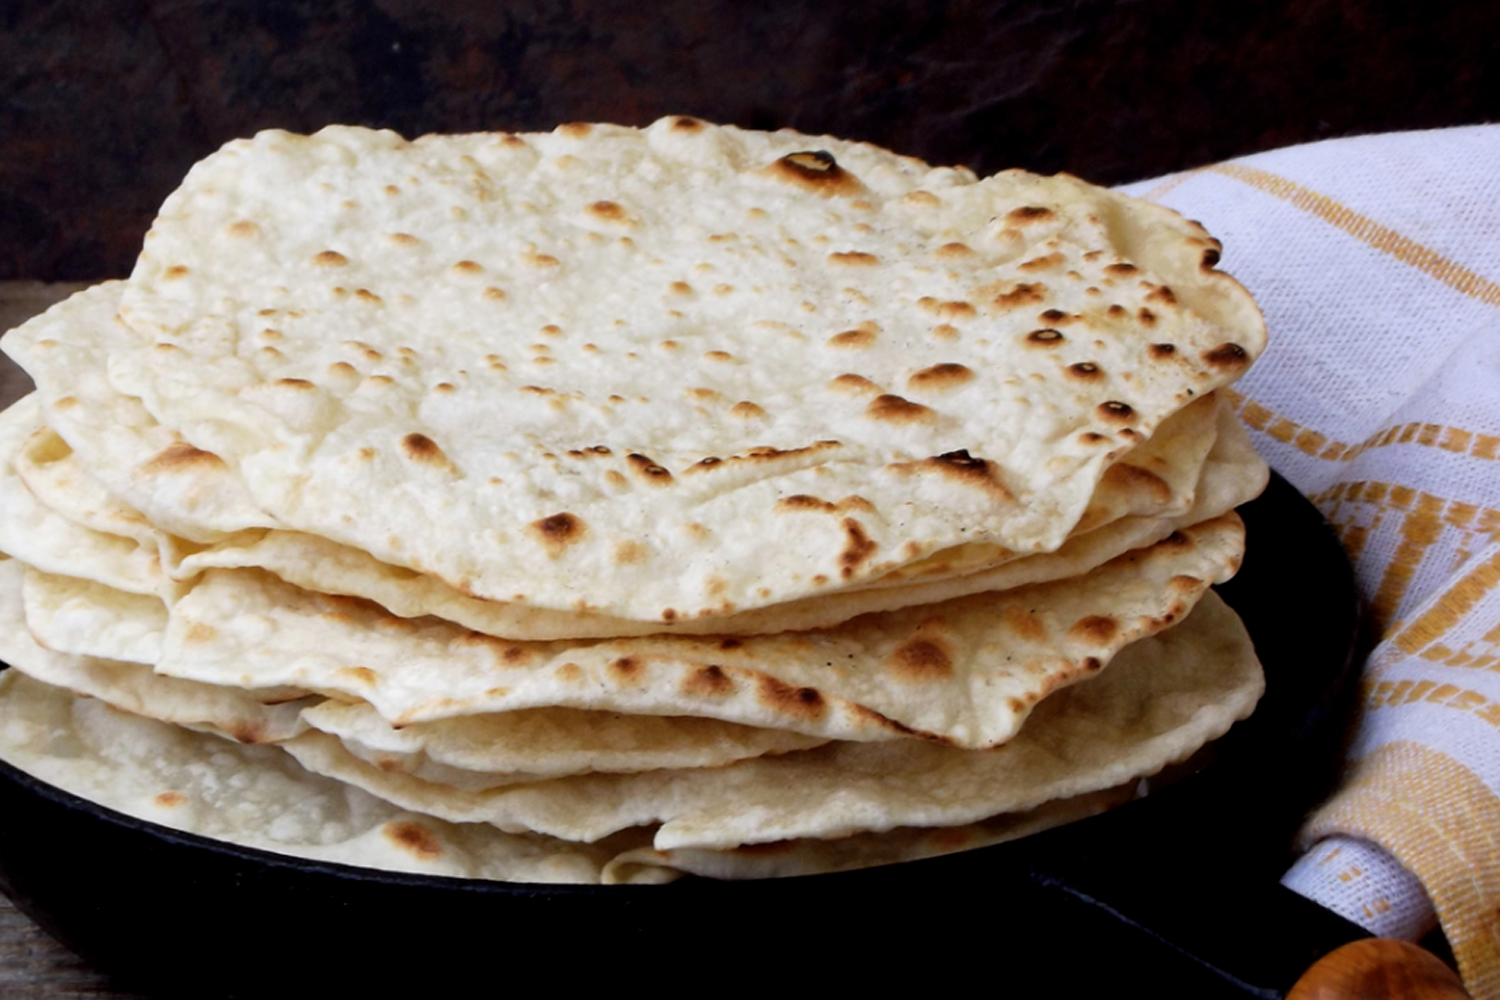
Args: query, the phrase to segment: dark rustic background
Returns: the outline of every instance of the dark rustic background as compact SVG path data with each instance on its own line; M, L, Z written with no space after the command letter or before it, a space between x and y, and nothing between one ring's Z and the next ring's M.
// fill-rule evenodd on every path
M127 274L155 208L193 162L227 140L270 126L306 131L334 121L388 127L410 135L443 130L536 130L574 119L642 124L673 111L751 127L789 127L865 139L939 162L965 163L984 173L1008 166L1070 171L1102 183L1126 181L1279 145L1353 133L1500 120L1500 2L1350 0L1092 0L976 3L933 0L871 0L846 6L821 0L611 0L560 2L325 0L273 3L236 0L0 0L0 279L86 280Z

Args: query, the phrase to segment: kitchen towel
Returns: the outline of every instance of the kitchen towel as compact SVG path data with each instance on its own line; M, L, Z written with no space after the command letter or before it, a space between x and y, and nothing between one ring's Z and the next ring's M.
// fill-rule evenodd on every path
M1472 996L1500 999L1500 125L1335 139L1259 154L1128 186L1125 190L1201 221L1225 246L1221 266L1253 292L1269 323L1270 347L1230 397L1264 457L1322 510L1348 551L1377 642L1362 672L1359 724L1340 789L1312 815L1300 834L1305 853L1283 883L1381 935L1415 939L1440 920Z

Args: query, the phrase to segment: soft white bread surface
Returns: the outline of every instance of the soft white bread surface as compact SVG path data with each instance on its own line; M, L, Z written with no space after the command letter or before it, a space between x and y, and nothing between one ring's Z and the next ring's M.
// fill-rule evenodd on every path
M528 136L431 136L410 143L391 133L334 127L307 138L274 131L230 145L197 165L164 206L123 294L107 354L108 382L184 441L163 441L160 466L222 462L249 494L206 509L196 535L275 525L330 538L479 597L652 621L715 616L866 583L953 547L978 543L1025 554L1056 550L1076 527L1106 470L1184 405L1238 376L1263 347L1264 327L1247 293L1212 267L1219 248L1200 228L1167 211L1075 181L1009 172L983 180L862 145L786 132L754 133L672 117L643 130L593 125ZM58 407L73 346L25 327L6 343Z

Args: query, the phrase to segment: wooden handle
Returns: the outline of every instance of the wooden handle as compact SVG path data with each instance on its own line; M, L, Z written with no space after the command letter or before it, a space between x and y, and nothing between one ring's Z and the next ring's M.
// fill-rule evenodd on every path
M1294 985L1285 1000L1471 1000L1458 976L1433 954L1414 944L1398 940L1373 938L1352 942L1335 950L1313 965Z

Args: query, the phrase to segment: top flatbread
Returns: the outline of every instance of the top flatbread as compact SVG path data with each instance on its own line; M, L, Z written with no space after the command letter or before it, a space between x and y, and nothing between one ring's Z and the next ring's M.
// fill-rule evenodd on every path
M275 523L327 537L484 597L647 620L719 615L866 582L955 546L977 543L1023 552L1052 551L1073 531L1105 469L1184 404L1235 377L1261 349L1264 330L1248 294L1211 267L1218 244L1175 214L1067 179L1008 173L983 181L861 145L788 133L759 134L668 118L646 130L569 126L547 135L430 137L411 144L392 134L337 127L306 138L270 131L201 162L163 208L121 302L131 333L108 357L110 383L195 447L221 457ZM16 351L48 392L48 338L35 338Z

